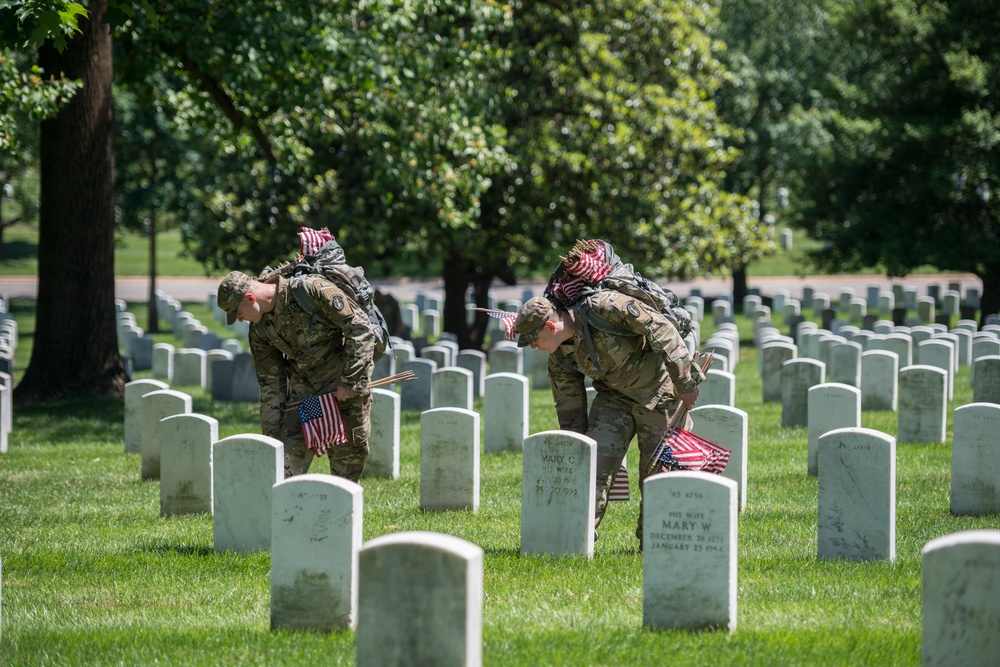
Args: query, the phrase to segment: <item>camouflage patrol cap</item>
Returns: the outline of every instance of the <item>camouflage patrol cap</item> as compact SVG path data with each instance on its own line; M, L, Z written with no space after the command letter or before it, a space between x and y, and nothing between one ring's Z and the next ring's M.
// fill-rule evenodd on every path
M518 347L525 347L533 343L553 308L553 303L544 297L533 297L522 306L515 321L515 328L519 335L517 343Z
M217 296L217 305L226 312L228 324L232 325L238 317L238 307L251 286L251 277L239 271L231 271L220 283Z

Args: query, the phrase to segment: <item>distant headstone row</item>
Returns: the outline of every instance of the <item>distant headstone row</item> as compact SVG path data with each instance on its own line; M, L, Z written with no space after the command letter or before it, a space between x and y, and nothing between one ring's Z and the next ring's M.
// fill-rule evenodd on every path
M12 375L14 370L15 354L18 343L18 330L16 321L8 309L6 297L0 295L0 453L5 453L8 448L8 439L12 429L13 389Z

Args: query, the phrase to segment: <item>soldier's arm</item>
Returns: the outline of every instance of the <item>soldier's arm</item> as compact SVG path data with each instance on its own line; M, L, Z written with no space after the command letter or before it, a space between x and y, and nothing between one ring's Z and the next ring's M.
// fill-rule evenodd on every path
M548 371L560 429L567 430L582 434L586 434L587 426L587 399L584 374L577 370L570 370L576 366L570 358L558 349L555 353L549 355Z
M616 294L601 302L600 314L621 327L636 334L645 336L652 350L664 360L672 382L678 394L682 394L692 391L705 379L699 367L694 362L675 325L664 315L655 311L639 301L625 295Z
M280 426L287 395L287 378L284 357L278 349L272 346L258 333L256 325L251 325L248 338L250 350L260 388L260 421L262 435L280 439Z
M367 314L363 310L347 297L343 291L331 282L323 280L313 282L313 299L318 311L337 328L343 332L345 354L343 374L339 381L340 385L357 393L367 392L374 363L375 340Z

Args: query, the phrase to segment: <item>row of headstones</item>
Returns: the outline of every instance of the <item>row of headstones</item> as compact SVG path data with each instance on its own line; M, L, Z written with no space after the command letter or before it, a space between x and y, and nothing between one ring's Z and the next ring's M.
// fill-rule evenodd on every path
M116 316L118 340L123 356L130 361L132 370L152 370L154 377L162 377L183 386L205 385L207 372L204 361L200 362L194 357L225 351L231 356L240 352L242 345L238 339L221 337L207 328L191 313L182 309L182 305L177 300L158 292L156 297L159 317L170 323L173 334L182 341L182 347L177 350L179 358L175 359L175 347L165 343L155 344L152 336L148 335L137 325L134 314L127 310L127 304L121 300L116 300ZM191 358L180 359L181 354L190 355ZM174 378L175 365L180 379Z
M161 479L161 515L211 511L213 495L211 449L218 429L213 418L191 414L191 397L155 380L136 380L125 385L125 450L140 453L142 479ZM460 408L435 408L420 413L420 492L422 509L478 509L480 480L480 414ZM487 379L484 453L520 450L528 432L526 378L499 373ZM723 406L702 406L692 411L694 433L733 451L724 475L737 483L739 510L746 506L747 472L747 413ZM365 475L398 479L400 475L400 394L382 389L374 389L371 416L370 455L366 467ZM627 470L620 481L627 485ZM617 499L628 500L627 493Z
M735 627L735 520L738 504L738 484L730 479L696 473L661 475L678 485L658 495L653 487L646 487L644 586L644 623L652 627ZM865 429L851 428L832 431L819 438L819 559L894 559L895 550L895 442L890 436ZM293 563L334 563L327 553L314 559L304 555L304 549L324 543L332 527L349 526L352 533L360 534L360 524L353 524L326 505L308 516L326 516L327 523L291 521L277 499L282 469L281 443L262 436L235 436L211 445L216 545L218 551L293 546L297 558L272 558L273 568ZM576 434L548 431L524 440L521 540L523 553L592 555L593 477L597 466L592 441ZM426 510L475 509L478 487L475 475L462 484L451 469L440 472L441 463L454 464L456 458L472 459L460 468L478 467L478 416L459 410L434 410L422 415L421 456L421 508ZM303 600L314 600L295 587L308 578L296 567L282 578L272 571L272 613L280 613L282 600L291 602L293 620L286 626L272 615L273 627L301 627L300 622L319 623L330 602L303 610ZM471 448L448 438L464 429L473 441ZM306 536L273 538L277 530L305 529ZM689 590L664 572L683 571L699 575L682 578ZM295 512L304 512L305 493L293 493ZM182 427L185 416L164 419L163 428ZM259 501L267 496L263 484L274 486L274 506ZM692 609L689 599L697 591L701 605ZM694 480L694 487L679 485L686 475ZM728 499L716 506L712 500L720 493ZM457 422L472 421L472 428L462 429ZM208 418L194 415L196 423L210 423ZM345 581L329 574L320 581ZM437 429L424 427L424 421L436 421ZM332 488L313 496L325 500ZM433 471L430 483L424 484L426 472ZM324 483L330 483L328 476L315 476ZM275 593L275 586L292 587ZM711 485L727 486L721 493ZM255 514L254 499L262 505Z
M960 283L951 283L943 293L938 285L927 285L927 296L921 297L914 285L893 285L891 291L882 289L878 286L868 286L865 298L857 297L854 288L842 287L835 299L829 294L807 287L803 288L801 298L793 298L787 289L777 289L771 297L771 306L762 306L762 296L759 290L753 288L743 301L743 311L745 315L763 307L769 313L780 314L787 320L801 315L805 309L813 309L815 317L834 318L839 315L854 323L874 321L876 316L891 317L900 324L912 325L939 322L950 322L954 316L970 317L981 305L979 289L968 288L962 300ZM732 317L732 302L728 296L712 300L713 316L718 324ZM940 304L940 317L936 312Z
M18 334L17 323L14 317L8 310L6 297L0 295L0 453L5 453L8 448L8 439L12 429L13 385L12 378L16 348L18 343Z

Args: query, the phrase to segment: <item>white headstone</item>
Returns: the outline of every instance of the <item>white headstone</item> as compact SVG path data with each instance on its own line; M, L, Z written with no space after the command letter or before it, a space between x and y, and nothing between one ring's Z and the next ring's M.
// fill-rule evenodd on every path
M819 439L818 510L818 559L839 559L855 561L895 559L895 502L896 440L889 435L866 428L847 428L828 432Z
M354 629L357 619L358 595L358 553L362 544L362 523L363 499L362 488L354 482L331 475L305 474L276 483L272 492L270 594L271 629L331 631L337 629Z
M1000 405L993 403L971 403L955 409L952 454L950 508L953 515L979 515L1000 513L1000 441L997 436L1000 431Z
M172 385L177 387L190 386L205 387L206 352L200 349L192 348L182 348L175 351L174 356L174 373L171 381Z
M485 394L483 403L485 443L484 450L487 454L510 450L521 451L523 443L529 432L529 383L526 377L512 373L495 373L487 376L485 382Z
M181 414L164 418L160 422L160 515L165 516L212 512L212 445L218 438L218 421L214 418L198 414Z
M586 436L569 431L551 430L531 435L524 440L522 463L521 552L536 553L555 555L569 554L593 556L594 535L596 459L596 441Z
M369 457L365 463L364 476L398 479L400 475L400 397L399 393L375 387L372 391L371 422L371 430L369 440Z
M724 629L735 632L737 621L737 484L732 480L708 473L683 471L656 474L646 478L643 484L645 515L643 527L643 626L655 629Z
M829 349L830 361L826 381L844 384L854 387L860 387L862 345L860 343L847 341L834 344Z
M437 369L436 363L428 359L414 358L402 363L400 372L412 371L417 378L400 384L401 410L406 411L416 410L421 411L430 409L431 405L433 374Z
M825 381L825 364L814 359L793 359L784 363L782 370L782 427L806 426L808 418L808 390L813 386L821 384Z
M916 352L917 364L938 368L946 372L946 393L948 401L953 398L953 392L955 368L955 352L952 342L940 339L927 339L917 344Z
M821 436L830 431L843 428L859 428L861 424L861 390L845 384L829 382L813 386L808 391L808 435L807 458L807 474L811 476L818 475L818 443Z
M140 431L141 475L142 479L158 479L160 475L160 420L168 416L191 413L191 397L184 393L168 389L151 391L140 398Z
M480 418L477 412L454 408L440 408L422 412L420 421L420 510L477 510L479 505L480 475Z
M945 371L928 366L915 365L900 369L899 375L899 405L897 438L899 442L945 442L947 391L947 375Z
M738 486L738 507L741 512L745 509L747 500L748 423L748 413L733 407L719 406L701 406L690 411L693 424L691 429L693 433L731 451L730 457L722 476L735 481Z
M359 592L357 629L355 635L357 667L383 667L387 665L401 665L447 667L480 667L482 663L482 624L484 553L480 547L454 536L427 532L403 532L376 538L364 544L359 554Z
M874 350L862 353L861 393L862 411L887 410L896 411L898 398L898 356L893 352L882 350Z
M698 401L699 405L720 405L733 407L735 402L736 376L731 373L711 368L706 372L706 379L701 383Z
M761 370L763 402L780 402L782 398L782 373L784 362L797 358L797 350L795 346L785 343L766 343L761 349L762 366Z
M491 347L488 353L488 373L508 373L523 374L523 356L522 349L515 345L511 346L504 345Z
M484 380L486 369L486 354L478 350L461 350L456 357L456 366L467 369L473 373L473 383L472 385L474 398L478 398L483 396L484 388Z
M440 368L432 374L432 393L431 408L458 408L471 411L473 407L473 372L466 369L452 366L450 367Z
M272 490L274 485L284 478L284 446L280 440L257 434L244 434L227 437L213 444L213 503L214 549L218 551L249 552L269 549L271 545L272 519Z
M1000 356L989 355L980 357L974 362L975 376L972 384L973 392L973 401L977 403L995 403L1000 404Z
M169 385L165 382L152 379L141 379L126 383L124 391L124 446L126 452L141 452L141 398L152 391L165 390L169 389Z
M1000 567L1000 530L968 530L942 536L928 542L922 550L922 662L924 666L977 665L995 665L1000 649L1000 592L998 586Z

